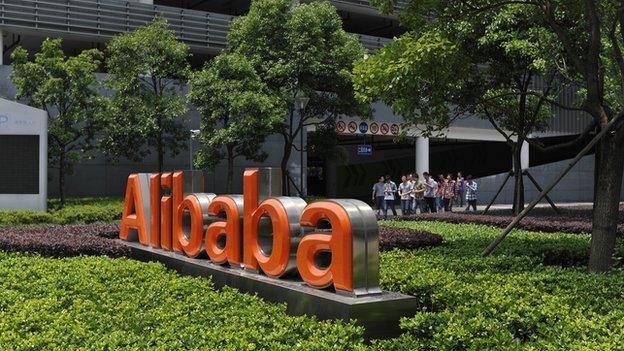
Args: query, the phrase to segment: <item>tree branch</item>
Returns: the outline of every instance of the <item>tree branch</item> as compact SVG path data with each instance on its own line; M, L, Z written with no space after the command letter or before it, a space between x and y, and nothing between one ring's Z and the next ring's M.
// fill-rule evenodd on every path
M500 134L504 136L508 145L513 146L513 141L510 137L495 121L487 109L483 109L489 121L492 125Z
M619 22L620 26L620 31L623 37L624 35L623 27L622 26L622 22L624 22L624 7L620 7L617 12L612 24L609 32L609 36L613 49L614 57L620 71L620 77L619 82L621 91L624 92L624 58L616 34L616 30Z
M565 105L560 103L555 100L546 97L546 95L538 93L534 91L530 91L526 94L539 97L543 97L545 101L559 108L571 111L580 111L585 112L586 110L582 108L579 108Z
M567 33L565 31L564 27L557 23L551 3L547 3L542 7L546 16L546 20L562 43L569 59L571 60L574 67L579 73L584 73L584 66L583 62L580 57L581 57Z
M551 152L558 151L562 149L575 146L581 144L589 135L593 131L598 124L594 121L588 125L582 133L576 138L570 141L565 143L559 144L549 147L545 147L541 144L534 140L527 138L526 140L531 146L535 147L538 151L543 152Z

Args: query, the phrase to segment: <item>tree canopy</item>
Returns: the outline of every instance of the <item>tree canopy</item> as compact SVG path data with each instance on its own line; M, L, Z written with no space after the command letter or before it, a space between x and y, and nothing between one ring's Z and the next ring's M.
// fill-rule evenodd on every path
M290 159L296 138L307 126L321 124L340 115L358 115L367 116L371 113L368 105L360 103L353 97L352 70L354 60L364 57L365 49L356 37L345 32L342 27L342 21L333 5L325 1L315 2L308 4L295 5L289 0L259 0L252 2L248 14L233 21L228 36L228 52L240 54L249 60L261 79L287 109L277 131L284 139L284 149L281 166L284 175L283 179L285 194L290 192L290 184L294 184L290 175ZM299 111L295 104L297 94L305 93L310 99L305 109Z
M445 34L460 32L465 28L471 28L490 19L497 29L496 36L486 32L481 36L485 42L501 42L506 53L519 53L524 56L534 56L531 67L538 70L551 69L557 77L557 84L577 91L578 103L563 105L557 99L544 93L531 93L549 104L563 109L584 111L592 117L595 124L603 128L614 118L621 118L624 114L624 56L622 49L624 42L624 3L618 1L600 0L474 0L457 2L408 0L398 14L403 25L419 37L425 32L442 28ZM614 249L624 162L624 129L618 126L599 142L596 152L596 182L592 239L589 267L590 271L605 271L611 266ZM393 0L374 0L385 11L392 11L395 4ZM581 137L590 134L592 127L581 132ZM514 20L521 13L522 21ZM502 66L504 73L511 70ZM466 52L470 57L474 52Z
M260 78L249 61L243 55L231 53L223 53L207 64L203 70L194 74L190 80L189 99L202 115L200 139L204 147L198 154L198 162L202 167L213 168L224 158L228 162L227 192L232 191L233 163L235 158L240 157L255 161L263 161L267 155L262 149L262 144L267 136L273 133L277 125L282 122L285 111L281 103Z
M190 73L189 54L187 45L178 40L170 29L164 19L157 19L133 32L118 35L108 43L106 67L109 72L105 83L113 92L108 116L106 133L102 139L102 145L105 152L114 159L120 156L135 160L140 159L151 153L150 148L155 148L158 156L158 170L162 171L166 150L175 155L185 146L188 134L188 123L183 117L188 110L185 98L182 93L180 85L185 82Z

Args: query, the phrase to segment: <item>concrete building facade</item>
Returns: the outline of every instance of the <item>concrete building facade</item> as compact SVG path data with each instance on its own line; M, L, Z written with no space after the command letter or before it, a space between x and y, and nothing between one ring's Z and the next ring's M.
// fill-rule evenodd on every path
M370 186L381 174L389 173L396 177L402 173L430 171L434 173L462 172L482 178L482 201L486 201L492 189L496 189L500 176L511 168L511 156L502 136L492 128L488 122L471 116L458 120L447 130L434 137L426 138L413 132L405 139L397 142L393 137L402 126L402 120L386 106L375 103L373 120L346 117L339 126L340 143L349 156L346 163L308 158L306 153L292 152L291 171L298 185L300 177L304 178L306 192L313 195L333 195L368 199ZM159 16L165 17L179 39L188 45L193 55L192 65L198 67L225 48L229 24L235 16L244 15L249 7L249 0L137 0L133 1L111 0L0 0L0 96L10 99L16 94L10 80L10 53L18 45L35 52L46 37L60 37L64 39L64 50L70 55L88 48L103 48L113 36L133 30ZM76 166L74 175L67 179L69 196L118 196L122 194L128 173L153 171L157 168L154 154L139 163L122 160L115 164L97 156ZM382 15L365 0L332 0L342 18L345 30L356 35L368 50L375 51L403 32L395 17ZM590 118L582 113L557 110L546 131L537 136L542 139L572 137L584 129ZM526 145L523 149L523 167L531 170L539 181L545 182L557 163L571 157L571 152L543 157ZM283 144L280 137L276 135L269 138L264 146L270 156L262 165L278 167ZM209 191L224 192L225 165L219 165L208 177ZM167 169L190 169L189 152L185 151L175 157L169 157L165 163ZM591 163L591 155L575 169L569 179L583 178L582 185L593 184L593 175L585 172ZM246 167L259 165L239 159L235 167L235 190L240 192L242 171ZM565 201L586 201L591 190L566 193ZM56 184L57 170L49 169L49 194L54 197L58 190ZM187 115L190 129L199 129L199 114L192 109ZM499 202L508 202L511 191L506 188ZM561 99L574 99L573 92L568 92ZM195 150L199 147L194 140L189 140ZM303 137L306 144L310 128ZM370 149L370 154L357 152Z

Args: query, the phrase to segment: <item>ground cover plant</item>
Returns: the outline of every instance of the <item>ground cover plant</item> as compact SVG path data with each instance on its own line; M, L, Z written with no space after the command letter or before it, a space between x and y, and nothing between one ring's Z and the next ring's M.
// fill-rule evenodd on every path
M576 207L563 207L559 209L559 215L549 208L538 208L534 209L520 222L519 227L527 230L547 232L584 233L591 233L592 229L592 212L591 208L583 206ZM467 212L459 210L456 212L449 212L427 213L401 217L400 220L427 220L440 221L452 223L470 223L483 224L505 228L514 218L509 211L499 210L492 210L487 214ZM624 236L624 205L620 207L618 231L619 236Z
M395 250L381 254L381 276L383 288L417 296L421 303L421 311L411 318L401 321L405 333L396 339L375 342L374 347L380 350L513 350L624 350L624 270L619 268L608 274L588 274L586 268L590 236L586 234L540 233L515 230L491 257L483 258L479 253L499 232L498 228L483 225L446 223L427 221L385 221L383 225L391 225L443 234L446 245L410 251ZM623 250L620 242L619 257Z
M95 224L69 225L64 226L58 225L32 226L0 227L0 250L11 252L37 253L44 256L59 257L67 257L83 255L104 255L112 257L128 256L130 252L129 248L115 241L105 238L109 236L114 236L118 231L118 225L111 223L97 223Z
M380 251L386 251L394 249L405 249L410 250L425 247L442 245L444 241L441 235L432 233L424 230L418 230L393 226L379 225L379 247Z
M48 212L43 212L24 210L20 210L0 211L0 226L11 226L37 224L73 224L84 223L107 222L120 220L123 207L123 200L120 198L105 198L80 198L66 199L65 207L59 208L59 200L52 200L48 202Z
M347 350L363 347L361 328L341 322L320 322L310 317L295 317L286 315L284 305L268 304L256 297L238 292L230 288L215 290L208 278L182 277L158 264L90 256L56 259L0 251L0 348L19 350L121 349L144 350L152 349L165 350Z
M214 290L207 279L182 277L158 264L148 264L122 258L84 256L58 259L45 258L31 252L61 256L80 254L117 256L113 253L91 250L91 237L114 243L95 234L115 232L116 224L0 228L0 345L13 349L73 349L82 347L106 349L210 349L241 350L256 349L277 350L368 349L388 351L395 350L619 350L624 349L624 244L619 241L616 270L607 274L586 273L590 235L586 234L548 233L515 230L491 257L483 258L479 252L501 231L493 226L425 221L380 221L381 283L383 289L417 296L421 311L402 320L403 334L395 339L373 341L371 346L362 343L362 331L351 324L317 321L312 318L286 316L284 306L270 304L232 289ZM57 236L64 242L88 238L84 246L63 246L62 255L55 255L57 246L34 251L32 240L53 241ZM2 237L15 238L9 248L2 246ZM27 251L31 253L8 253L1 250Z

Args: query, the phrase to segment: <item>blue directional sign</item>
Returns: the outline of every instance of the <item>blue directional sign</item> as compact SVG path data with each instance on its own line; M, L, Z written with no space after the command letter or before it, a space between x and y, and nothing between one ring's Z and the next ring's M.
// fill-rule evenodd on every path
M372 145L358 145L357 148L357 154L360 155L372 155Z
M369 128L367 123L365 122L361 122L359 125L359 130L361 134L366 134Z

